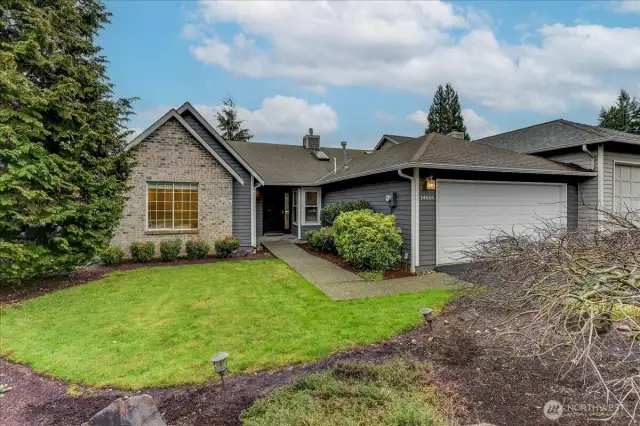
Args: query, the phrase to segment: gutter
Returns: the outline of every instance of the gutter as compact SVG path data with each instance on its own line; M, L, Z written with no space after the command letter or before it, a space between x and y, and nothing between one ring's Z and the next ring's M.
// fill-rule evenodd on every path
M402 172L402 168L397 170L399 176L406 179L410 180L411 190L411 264L410 269L412 273L415 273L415 268L417 264L418 254L417 248L419 248L418 236L419 232L417 224L419 224L418 213L417 186L416 172L418 169L414 167L414 176L408 175Z

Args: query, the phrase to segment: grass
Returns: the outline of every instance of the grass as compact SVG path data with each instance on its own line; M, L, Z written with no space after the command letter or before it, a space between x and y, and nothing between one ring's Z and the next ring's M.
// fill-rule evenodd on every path
M429 385L428 366L423 364L415 364L404 358L400 358L385 364L362 363L342 365L323 373L316 373L297 379L293 386L280 389L263 399L258 401L241 415L242 423L247 426L283 426L296 425L303 426L362 425L443 426L448 424L443 413L451 412L445 398L438 395L433 387Z
M379 281L384 279L384 272L382 271L361 271L356 274L366 281Z
M425 306L440 308L453 296L449 290L438 290L371 299L333 302L279 259L229 262L166 267L153 267L113 273L99 281L49 294L0 311L0 348L2 355L13 361L30 364L34 370L63 378L71 382L132 389L203 382L215 375L208 359L217 351L230 352L229 367L232 373L277 367L289 364L309 361L355 345L370 343L411 328L420 322L419 309Z

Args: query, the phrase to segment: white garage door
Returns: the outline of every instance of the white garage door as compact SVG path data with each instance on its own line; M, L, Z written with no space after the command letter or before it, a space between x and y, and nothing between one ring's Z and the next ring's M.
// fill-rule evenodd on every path
M521 232L531 230L534 225L539 224L540 218L559 220L566 224L566 184L510 183L461 181L445 181L439 180L436 199L437 209L437 264L444 264L465 261L460 252L499 229Z
M614 208L618 211L623 211L628 209L635 210L640 209L640 165L631 165L615 164L615 195Z

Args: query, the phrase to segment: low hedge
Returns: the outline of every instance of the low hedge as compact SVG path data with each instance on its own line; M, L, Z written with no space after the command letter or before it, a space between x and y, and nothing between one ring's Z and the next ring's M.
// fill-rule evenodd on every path
M356 200L358 201L353 201L333 203L327 205L322 208L320 215L321 224L323 227L332 226L339 215L345 212L363 210L373 210L372 204L365 200Z
M211 248L210 244L205 241L197 240L190 240L186 243L185 247L187 258L192 259L202 259L207 257L209 252Z
M319 230L311 230L306 233L306 239L309 244L314 250L325 253L336 253L334 238L331 227L324 227Z
M177 259L180 253L182 246L182 241L179 239L173 239L171 240L165 240L160 243L160 256L163 261L173 261Z
M395 216L366 210L341 213L335 222L333 228L335 243L338 254L358 269L365 269L377 271L383 271L399 264L401 260L401 246L403 241L400 229L395 224Z
M105 265L115 265L121 263L124 256L123 252L120 248L116 247L107 247L101 254L100 258Z
M223 258L227 257L240 247L240 239L233 237L227 237L223 239L215 241L214 246L217 258Z
M133 242L130 247L130 251L133 259L138 262L147 262L153 259L155 252L155 244L152 242Z

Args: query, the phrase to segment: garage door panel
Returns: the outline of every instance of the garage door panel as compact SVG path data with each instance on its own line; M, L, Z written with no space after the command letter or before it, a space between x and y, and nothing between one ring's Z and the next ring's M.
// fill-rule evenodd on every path
M533 232L536 225L540 225L540 218L558 220L566 224L566 186L561 184L503 183L491 182L440 182L438 186L437 205L438 228L436 234L438 249L438 263L451 263L462 261L461 252L492 235L500 231L522 233Z
M616 164L614 173L615 179L614 202L614 210L619 211L629 209L638 209L640 205L640 166L621 164Z

